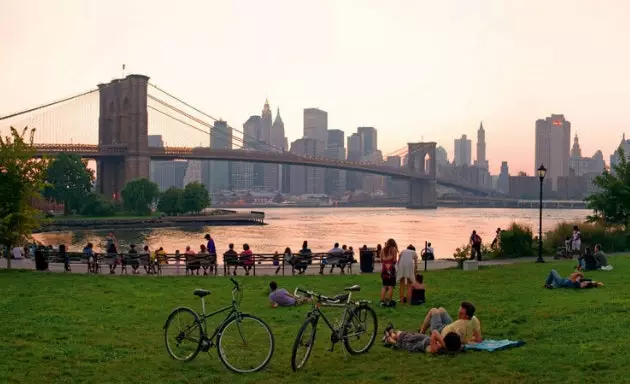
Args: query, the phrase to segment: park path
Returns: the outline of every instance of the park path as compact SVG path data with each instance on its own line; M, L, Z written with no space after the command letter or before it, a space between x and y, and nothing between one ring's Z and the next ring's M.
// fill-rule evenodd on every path
M524 258L489 260L480 262L480 266L488 266L507 265L523 263L534 263L537 257L522 257ZM457 267L457 262L452 260L435 260L427 263L427 271L440 270ZM185 276L185 270L183 265L169 265L163 268L163 276ZM22 259L20 260L12 260L12 268L16 269L35 270L35 264L33 259ZM268 264L263 266L257 266L256 275L265 276L269 276L274 275L276 268ZM83 264L71 264L72 273L87 273L87 266ZM49 268L50 272L60 273L64 272L63 264L59 263L50 263ZM306 275L317 275L319 271L319 265L314 265L307 268ZM353 264L352 274L360 274L359 264ZM0 268L6 268L7 264L7 259L0 259ZM101 267L101 274L107 274L107 266ZM380 272L381 269L380 264L375 264L375 272ZM285 268L285 275L291 276L291 272L290 268ZM329 275L330 267L326 266L324 274ZM223 268L220 264L219 269L219 275L223 275ZM551 257L547 257L545 261L561 261L555 260ZM239 268L238 275L243 276L243 271ZM424 270L424 265L421 261L419 268ZM576 264L576 260L563 260L567 262L570 261ZM120 266L116 270L117 274L120 274ZM143 271L139 276L147 276ZM334 274L339 274L338 269ZM281 270L278 275L283 275ZM131 267L128 267L128 271L131 271Z

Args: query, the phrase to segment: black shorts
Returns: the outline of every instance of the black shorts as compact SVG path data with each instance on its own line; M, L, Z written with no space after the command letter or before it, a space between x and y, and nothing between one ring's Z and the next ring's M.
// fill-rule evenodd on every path
M396 285L396 278L394 277L386 277L388 278L382 277L382 283L383 287L395 287Z

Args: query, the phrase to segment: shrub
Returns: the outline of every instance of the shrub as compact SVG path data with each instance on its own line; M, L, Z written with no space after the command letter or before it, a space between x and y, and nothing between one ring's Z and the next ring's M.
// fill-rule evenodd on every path
M501 256L510 258L531 256L534 255L534 250L532 246L533 238L531 227L515 223L513 223L506 229L501 232L501 247L499 252Z
M618 252L630 250L630 233L625 231L620 227L607 227L600 223L575 223L563 222L556 225L554 229L545 233L544 238L544 244L546 252L553 252L560 246L564 246L566 238L572 235L574 224L579 227L581 234L583 247L587 246L592 247L597 244L601 244L605 252Z
M82 214L88 216L93 216L102 217L111 216L115 215L117 209L115 205L112 201L107 200L102 196L96 193L90 193L85 199L81 211Z
M456 249L453 255L454 259L458 262L458 267L462 270L464 261L470 257L471 253L471 247L468 243L468 245L463 245L457 248Z

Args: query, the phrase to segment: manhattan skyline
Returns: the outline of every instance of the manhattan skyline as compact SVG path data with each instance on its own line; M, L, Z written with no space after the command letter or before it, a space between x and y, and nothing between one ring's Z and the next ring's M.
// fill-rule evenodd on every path
M390 1L307 2L293 1L179 2L176 8L166 3L137 0L132 3L63 0L58 2L0 0L0 33L10 38L0 40L0 48L6 59L0 62L0 116L89 89L120 75L120 66L126 64L128 73L141 73L152 77L152 81L237 128L269 98L272 108L280 107L289 142L303 136L303 108L319 108L329 113L329 129L342 129L348 137L359 126L372 126L379 130L379 148L385 154L420 139L439 142L453 159L453 139L465 134L475 141L479 121L484 122L490 172L497 174L502 161L508 161L512 173L533 169L535 120L542 115L563 114L572 124L572 135L578 134L584 157L601 148L606 158L618 146L623 132L630 132L630 118L626 111L630 101L630 51L622 48L630 30L623 16L630 13L630 4L623 1L536 1L524 2L490 1L466 2Z

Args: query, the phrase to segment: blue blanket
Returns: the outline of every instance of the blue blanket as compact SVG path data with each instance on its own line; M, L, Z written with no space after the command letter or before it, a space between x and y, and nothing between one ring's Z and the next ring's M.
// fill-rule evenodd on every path
M525 344L525 341L500 340L494 340L488 339L483 341L480 343L470 343L465 345L465 350L486 351L491 352L508 348L521 346Z

